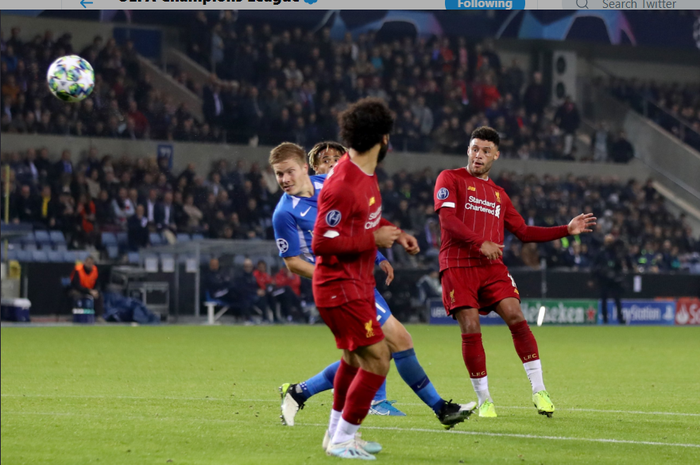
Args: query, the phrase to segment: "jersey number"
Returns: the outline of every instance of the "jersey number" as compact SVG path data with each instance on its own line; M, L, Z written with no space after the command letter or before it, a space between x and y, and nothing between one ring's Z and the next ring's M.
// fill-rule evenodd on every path
M512 277L510 273L508 273L508 276L510 279L514 288L517 289L517 286L515 282L513 277Z

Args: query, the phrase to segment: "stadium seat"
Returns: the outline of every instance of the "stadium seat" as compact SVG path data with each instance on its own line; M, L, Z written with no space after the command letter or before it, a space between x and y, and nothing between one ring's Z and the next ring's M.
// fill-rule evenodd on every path
M90 256L90 252L86 251L76 251L76 257L78 261L84 262L87 257Z
M128 233L126 232L118 232L116 235L117 241L117 245L121 248L126 248L127 245L128 247Z
M54 250L60 252L68 251L67 250L67 245L64 243L60 244L62 243L56 244L54 242Z
M7 256L7 260L18 260L18 255L17 250L8 250Z
M199 241L204 240L204 238L203 234L200 234L196 233L192 235L192 240L195 241Z
M62 252L60 251L47 251L48 261L51 262L62 262L64 261L64 257Z
M106 247L111 246L116 246L117 244L117 239L114 233L108 232L102 232L101 236L102 242L102 246L106 248Z
M238 266L242 266L246 258L246 256L242 255L236 255L233 260L233 264Z
M16 260L20 262L27 262L31 261L31 256L32 252L28 251L21 250L17 250L16 253Z
M48 256L46 251L40 250L36 250L31 253L32 261L37 262L47 262L49 261Z
M177 241L178 243L183 242L189 242L191 239L189 235L190 234L182 233L178 233L177 236Z
M19 240L22 244L26 244L31 243L35 244L36 242L35 237L33 233L27 233L29 234L20 237Z
M150 233L149 236L149 241L151 245L155 246L162 245L163 241L162 236L158 233Z
M63 261L66 262L71 263L75 263L77 260L77 255L75 251L64 251L63 254Z
M128 255L128 262L131 264L139 264L140 262L140 254L137 252L129 252Z
M109 259L114 260L118 259L119 257L119 247L116 245L108 245L106 248L107 254Z
M42 230L38 230L34 232L34 237L37 244L43 248L51 243L50 235L48 231Z
M32 252L38 250L38 247L36 243L34 242L25 242L23 245L23 250L30 252Z
M51 242L54 246L64 245L66 244L66 240L64 235L62 231L59 231L53 230L49 232L50 236ZM61 250L57 248L56 248L56 250Z

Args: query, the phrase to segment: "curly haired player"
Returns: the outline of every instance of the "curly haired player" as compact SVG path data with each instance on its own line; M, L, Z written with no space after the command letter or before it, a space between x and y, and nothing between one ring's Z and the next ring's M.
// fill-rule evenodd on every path
M532 387L533 401L540 414L551 416L555 408L544 385L537 343L521 311L518 290L514 280L501 260L505 228L523 242L546 242L567 236L590 232L597 219L590 214L580 214L567 225L546 228L528 226L513 206L506 192L488 177L493 164L499 157L499 135L493 128L481 127L472 132L468 152L468 165L463 168L442 171L438 177L434 194L435 210L439 212L442 242L439 257L443 294L443 301L446 312L458 321L461 330L463 358L478 398L479 417L496 417L496 411L488 389L485 352L483 347L479 316L494 311L501 316L510 329L517 354L521 359Z

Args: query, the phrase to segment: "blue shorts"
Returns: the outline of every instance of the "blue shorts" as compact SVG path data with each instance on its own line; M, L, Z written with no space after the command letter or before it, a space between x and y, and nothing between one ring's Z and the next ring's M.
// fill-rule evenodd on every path
M377 315L377 320L382 327L392 314L390 308L385 300L376 288L375 288L374 292L375 296L375 303Z

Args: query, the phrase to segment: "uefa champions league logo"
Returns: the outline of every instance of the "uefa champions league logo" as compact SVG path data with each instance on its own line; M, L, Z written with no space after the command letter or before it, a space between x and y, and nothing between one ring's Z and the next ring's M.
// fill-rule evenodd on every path
M328 226L333 227L337 226L340 222L342 217L342 213L337 210L333 210L329 212L328 212L325 219L328 225Z
M281 238L277 239L276 243L280 253L285 253L288 249L289 245L287 241L285 239Z

